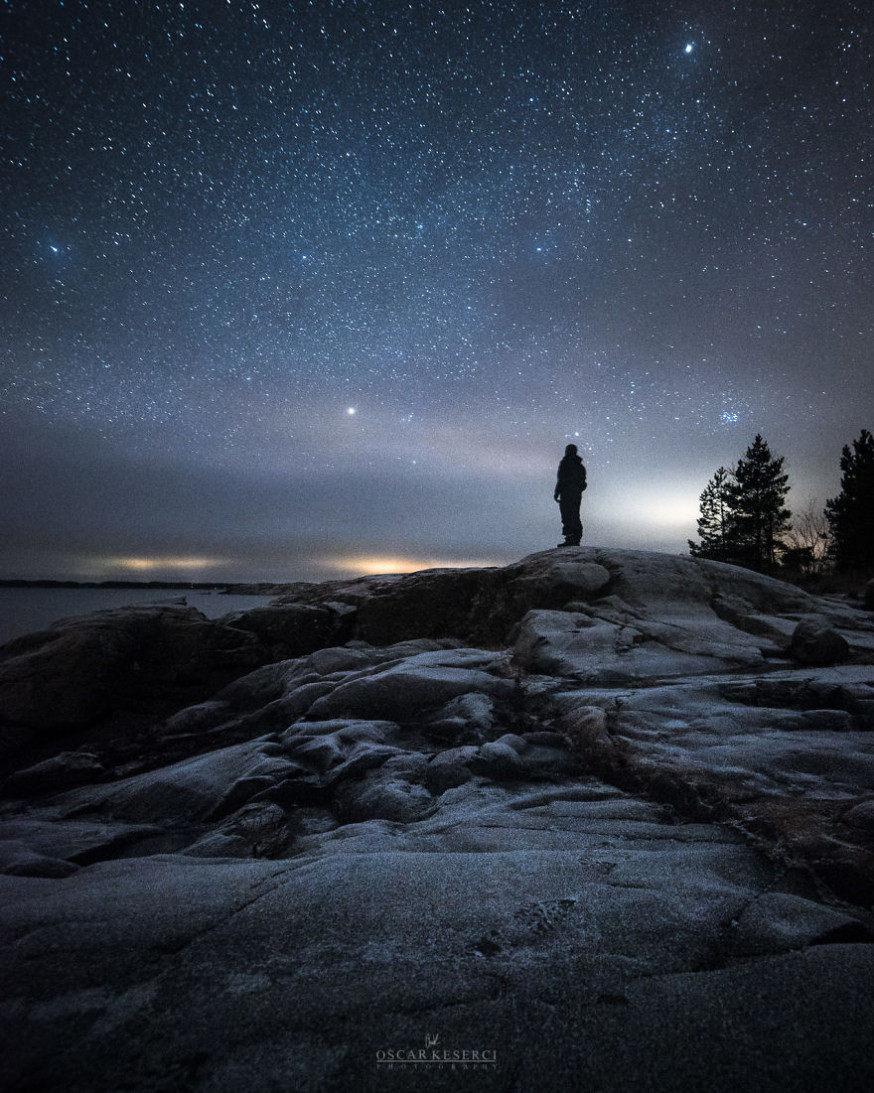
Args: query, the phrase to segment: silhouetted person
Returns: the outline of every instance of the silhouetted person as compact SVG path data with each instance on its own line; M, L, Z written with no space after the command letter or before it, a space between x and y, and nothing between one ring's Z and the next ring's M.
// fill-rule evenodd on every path
M554 498L559 503L562 522L562 531L565 537L564 543L558 545L580 545L583 531L580 515L581 496L586 487L586 470L575 444L567 444L563 459L559 462Z

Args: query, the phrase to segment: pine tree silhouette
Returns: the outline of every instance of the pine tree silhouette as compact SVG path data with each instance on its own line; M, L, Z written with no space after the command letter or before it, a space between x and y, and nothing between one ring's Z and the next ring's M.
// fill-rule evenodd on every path
M837 568L843 571L874 569L874 438L868 430L863 429L858 440L853 441L853 447L844 446L840 463L842 474L840 495L826 502L826 516L830 525L832 537L831 552Z

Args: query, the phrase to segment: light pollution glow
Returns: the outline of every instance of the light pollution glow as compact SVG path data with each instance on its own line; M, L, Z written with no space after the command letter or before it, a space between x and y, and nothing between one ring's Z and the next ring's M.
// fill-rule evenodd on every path
M686 527L693 528L699 500L692 486L688 491L645 493L627 490L611 500L590 498L591 504L584 504L583 521L596 533L587 545L594 545L607 533L607 542L622 527L628 536L628 529L642 522L649 527L672 531ZM310 562L310 568L324 575L322 579L388 574L405 574L427 569L466 568L484 568L506 565L507 558L477 556L460 558L425 554L376 551L371 553L328 554ZM201 574L208 577L210 571L223 570L215 575L217 580L239 580L235 558L201 555L143 555L105 557L91 560L87 570L107 576L137 575L171 579L175 576L186 575L192 579ZM287 580L300 579L297 565L289 564ZM644 539L639 543L632 534L628 545L643 545ZM274 577L280 584L283 577Z
M111 571L121 570L140 573L151 573L169 570L174 571L189 571L215 568L226 563L224 559L201 557L140 557L117 557L98 560L95 564L102 570Z
M406 574L428 569L465 568L485 568L503 565L503 560L478 558L468 559L454 559L392 555L354 555L325 558L318 567L333 576L348 576L352 577L373 575ZM200 557L137 557L116 557L94 560L93 568L104 574L150 574L156 577L169 573L187 573L193 576L199 571L229 565L228 559Z
M361 556L339 557L326 562L324 567L346 575L351 573L357 576L405 574L427 569L466 568L484 568L500 566L503 562L492 559L459 559L417 558L398 556L372 555L374 556Z

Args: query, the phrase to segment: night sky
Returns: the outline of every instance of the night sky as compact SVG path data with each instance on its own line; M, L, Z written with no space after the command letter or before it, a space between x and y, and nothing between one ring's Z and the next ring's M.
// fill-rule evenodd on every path
M583 504L584 544L683 551L694 534L699 495L719 464L734 465L758 432L787 463L793 510L838 493L840 448L874 425L873 11L867 2L602 0L459 2L353 0L180 2L4 0L2 19L2 375L0 379L0 577L290 580L468 562L501 565L561 539L552 484L566 442L577 442L590 476Z

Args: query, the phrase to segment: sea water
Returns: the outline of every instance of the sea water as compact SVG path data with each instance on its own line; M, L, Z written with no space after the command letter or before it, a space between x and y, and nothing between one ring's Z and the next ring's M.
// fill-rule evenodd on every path
M53 622L102 610L134 605L161 604L195 607L209 618L216 618L232 612L246 610L269 603L272 597L252 595L224 594L219 591L151 588L70 588L15 587L0 589L0 645L18 636L48 628Z

